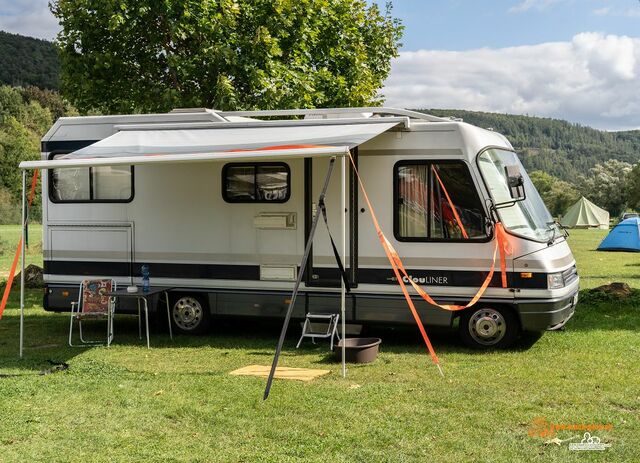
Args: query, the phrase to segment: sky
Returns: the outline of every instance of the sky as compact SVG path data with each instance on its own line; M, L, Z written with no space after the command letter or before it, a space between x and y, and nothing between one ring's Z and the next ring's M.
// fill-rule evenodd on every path
M478 110L559 118L603 129L616 130L640 128L640 0L393 0L393 14L402 20L405 30L399 57L393 60L391 73L382 90L388 106L414 108L436 108ZM47 8L48 0L0 0L0 30L52 40L60 27ZM383 6L385 0L366 0Z

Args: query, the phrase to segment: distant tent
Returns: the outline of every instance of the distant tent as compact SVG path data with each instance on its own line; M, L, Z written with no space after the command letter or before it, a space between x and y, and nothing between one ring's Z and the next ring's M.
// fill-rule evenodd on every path
M597 250L610 251L627 251L640 252L640 218L630 218L621 222L615 227L611 231L600 244Z
M575 204L570 207L560 221L561 225L568 228L592 228L609 229L609 212L595 205L584 197L581 197Z

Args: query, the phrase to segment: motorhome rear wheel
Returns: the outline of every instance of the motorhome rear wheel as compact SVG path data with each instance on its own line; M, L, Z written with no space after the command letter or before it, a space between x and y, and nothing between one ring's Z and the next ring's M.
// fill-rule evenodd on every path
M504 307L497 306L495 307L474 307L463 312L460 318L459 325L459 331L462 339L468 346L478 349L503 348L511 346L516 340L520 330L517 318L513 312L509 309Z
M208 306L202 297L196 295L186 294L174 296L174 302L172 306L171 315L172 321L177 331L187 334L198 334L205 333L208 329L210 325L211 317Z

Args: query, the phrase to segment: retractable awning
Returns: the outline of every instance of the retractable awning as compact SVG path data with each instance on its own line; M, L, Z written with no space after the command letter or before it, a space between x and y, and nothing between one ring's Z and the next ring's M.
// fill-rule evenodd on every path
M356 122L338 121L329 123L321 121L292 121L275 126L271 121L244 123L233 123L156 125L152 124L142 125L119 126L117 133L86 147L53 160L26 161L19 164L22 169L40 169L118 165L136 165L156 163L178 163L229 160L291 158L344 155L351 149L404 122L404 118L382 118Z

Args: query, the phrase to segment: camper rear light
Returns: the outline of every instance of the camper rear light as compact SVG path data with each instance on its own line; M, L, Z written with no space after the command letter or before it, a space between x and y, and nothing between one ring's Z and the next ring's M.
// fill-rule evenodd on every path
M548 274L547 278L548 284L548 289L557 289L562 288L565 286L563 277L562 272L556 272L558 273L554 273Z

